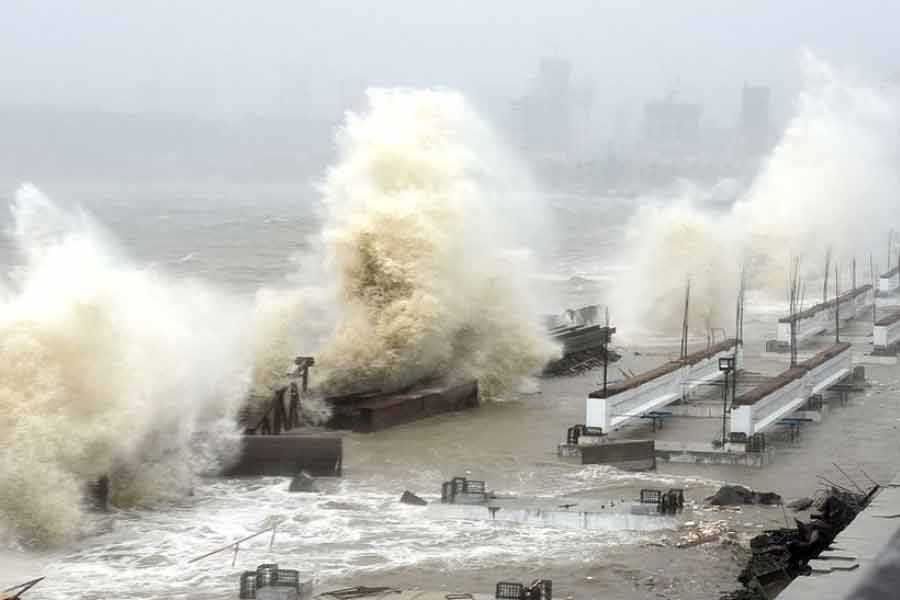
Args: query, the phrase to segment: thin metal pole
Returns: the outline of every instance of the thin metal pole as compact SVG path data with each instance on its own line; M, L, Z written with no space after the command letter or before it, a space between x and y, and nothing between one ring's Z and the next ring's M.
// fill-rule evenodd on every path
M257 532L218 548L212 551L195 558L189 560L188 563L193 563L218 553L222 552L239 544L261 535L273 529L273 526Z
M727 404L728 382L729 371L725 369L724 373L723 390L723 406L722 429L722 443L724 447L726 439L726 418Z

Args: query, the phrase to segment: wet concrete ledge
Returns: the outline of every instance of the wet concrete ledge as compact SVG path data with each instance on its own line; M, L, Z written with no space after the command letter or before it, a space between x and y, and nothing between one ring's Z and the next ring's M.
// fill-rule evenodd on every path
M778 596L779 600L820 600L824 598L849 598L860 597L853 591L857 586L876 575L876 563L884 551L900 533L900 473L892 482L878 493L872 501L834 541L830 549L822 553L817 559L810 561L810 566L813 570L812 575L798 577Z
M239 460L224 471L224 476L294 476L303 470L314 476L340 476L342 468L343 440L339 433L314 430L294 430L280 435L246 435L241 437L242 449Z
M480 403L479 387L477 381L468 381L461 384L429 387L394 393L375 392L364 394L330 398L326 399L333 411L333 417L327 426L333 429L349 429L355 432L368 433L411 422L448 412L459 411L478 407Z

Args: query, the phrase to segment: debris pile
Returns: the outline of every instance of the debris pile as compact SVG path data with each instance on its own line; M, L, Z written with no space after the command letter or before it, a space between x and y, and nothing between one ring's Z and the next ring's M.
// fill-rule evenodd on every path
M685 527L690 528L685 534L681 535L675 545L678 548L687 548L715 541L735 541L737 537L737 533L730 527L728 521L724 520L711 521L713 522L699 523L689 521L685 523Z
M813 505L813 512L808 523L795 519L796 527L773 530L769 530L753 538L750 543L752 553L750 559L738 578L744 589L722 595L719 600L767 600L783 590L796 576L810 573L808 563L828 547L839 533L850 524L857 514L865 508L879 486L875 486L866 493L857 493L849 490L832 487L817 498Z
M593 369L602 367L608 358L609 362L616 362L622 357L613 350L600 347L595 347L567 354L560 359L549 362L543 370L543 376L577 375Z
M426 506L428 502L410 491L406 489L403 493L399 501L404 504L420 506Z
M737 485L723 485L714 495L706 499L707 504L715 506L731 506L761 504L762 505L779 505L783 502L780 496L772 492L757 492L743 486Z

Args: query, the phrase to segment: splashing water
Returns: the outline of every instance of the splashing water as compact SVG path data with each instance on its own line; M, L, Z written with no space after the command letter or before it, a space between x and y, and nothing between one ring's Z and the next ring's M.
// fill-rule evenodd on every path
M845 279L849 271L846 265L855 255L865 264L873 247L878 258L889 228L895 223L896 194L900 188L900 146L895 133L900 129L900 106L894 86L869 84L833 68L807 53L802 59L807 81L789 126L755 178L727 213L705 208L704 191L695 189L666 206L651 202L632 219L625 263L632 266L615 292L614 309L624 330L646 328L673 333L680 328L686 280L692 279L691 322L695 333L711 327L733 328L734 306L741 264L748 264L751 287L783 299L791 257L801 256L809 277L821 277L826 248L831 246L842 264Z
M524 174L505 153L487 126L469 109L461 95L446 91L370 90L368 111L362 115L350 114L338 138L341 158L322 186L328 217L323 235L328 269L338 279L340 316L335 332L318 354L322 389L343 390L362 387L399 388L428 379L463 380L477 377L485 393L493 395L511 388L523 377L539 369L556 352L539 327L527 281L533 269L528 253L516 249L516 240L542 223L540 206Z
M517 236L547 225L527 179L457 93L433 91L385 90L371 92L367 114L350 116L339 137L342 158L321 186L328 215L322 236L324 280L309 288L259 291L251 308L195 281L173 281L160 272L128 263L105 232L83 212L62 210L32 186L22 186L14 201L12 237L23 265L11 273L0 316L0 520L9 536L37 546L72 540L83 525L85 484L111 473L113 500L119 507L170 498L190 489L191 476L209 453L196 451L194 431L215 430L212 440L233 439L233 415L250 394L265 395L281 384L296 354L316 351L318 387L326 391L372 385L391 389L438 378L453 381L477 378L488 395L501 394L541 367L556 351L539 326L527 284L532 269L530 256L516 245ZM327 416L311 402L304 402L318 420Z
M64 541L76 535L82 523L84 485L105 474L112 474L112 495L118 504L151 502L188 489L195 456L189 441L199 423L213 424L231 413L245 390L233 341L240 333L233 316L240 313L217 293L193 282L175 284L158 272L134 267L120 257L101 229L83 212L62 210L31 185L20 188L13 204L12 236L24 264L10 275L12 285L0 308L0 513L7 534L37 546Z

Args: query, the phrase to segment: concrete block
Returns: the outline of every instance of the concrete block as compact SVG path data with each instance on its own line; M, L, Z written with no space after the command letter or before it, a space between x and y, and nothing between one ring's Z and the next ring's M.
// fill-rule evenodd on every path
M317 434L248 435L241 438L242 449L238 461L226 469L224 475L229 476L261 475L276 476L294 476L303 470L313 476L335 476L341 474L342 460L342 439L339 434L324 432Z
M625 470L651 470L655 468L655 442L651 440L621 440L619 441L611 441L598 446L587 446L581 448L582 464L601 464L613 466Z

